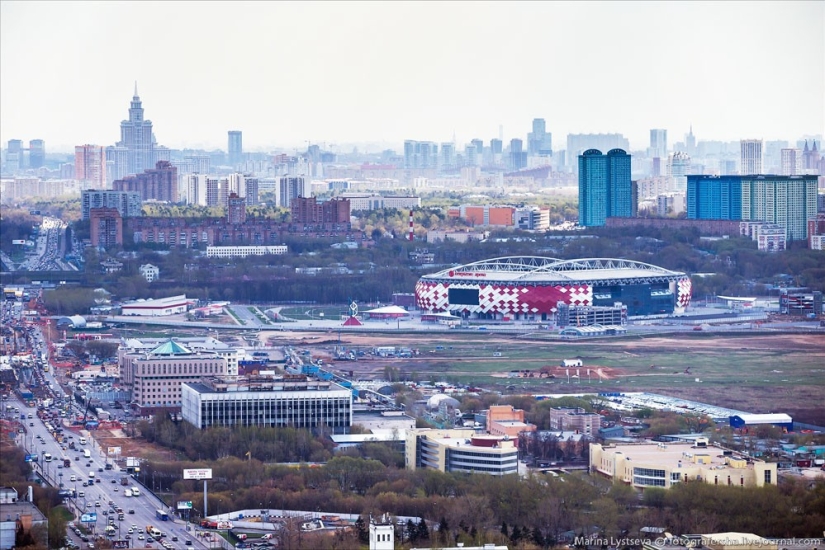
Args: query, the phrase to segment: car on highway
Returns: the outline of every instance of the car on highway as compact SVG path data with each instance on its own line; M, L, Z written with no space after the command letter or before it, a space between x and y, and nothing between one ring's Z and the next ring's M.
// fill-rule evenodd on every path
M138 540L145 540L145 538L143 534L142 533L137 536Z

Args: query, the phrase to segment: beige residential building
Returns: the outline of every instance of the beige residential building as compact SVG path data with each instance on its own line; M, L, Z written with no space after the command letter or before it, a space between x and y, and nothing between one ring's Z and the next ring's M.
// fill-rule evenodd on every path
M516 474L518 469L518 451L512 438L504 436L479 435L472 429L414 429L407 430L405 454L406 468L411 469L430 468L445 472L461 472L484 473L497 476L512 474Z
M118 354L123 383L132 389L132 405L143 415L154 414L159 410L167 410L180 411L182 400L182 383L187 382L199 382L203 377L227 374L227 360L214 351L193 351L171 339L149 351L124 350Z
M777 484L777 464L746 457L732 451L708 444L706 438L698 438L694 444L658 443L615 445L590 444L590 472L598 472L611 479L620 481L638 488L653 487L670 488L679 483L698 482L707 484L749 487L760 487Z
M520 409L515 409L510 405L493 405L487 412L487 432L492 435L507 436L511 438L517 439L520 433L527 431L536 431L536 426L525 421L525 411Z
M550 410L550 422L552 430L565 431L571 431L588 435L592 435L597 434L601 426L602 417L598 414L585 412L583 408L555 408Z

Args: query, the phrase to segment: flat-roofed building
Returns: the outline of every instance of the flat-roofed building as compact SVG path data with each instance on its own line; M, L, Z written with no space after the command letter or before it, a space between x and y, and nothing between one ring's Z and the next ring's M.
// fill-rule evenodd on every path
M445 430L425 429L408 430L405 451L405 462L408 469L430 468L445 472L460 472L483 473L498 476L518 473L518 454L514 439L507 436L477 435L474 429L449 429Z
M143 415L154 414L161 410L180 411L182 399L181 385L188 382L195 382L206 376L226 375L227 371L227 361L216 353L205 351L194 351L171 339L148 351L125 350L119 353L119 363L123 383L132 389L132 405Z
M502 436L506 435L517 440L520 433L527 431L536 431L536 426L525 421L525 411L520 409L516 409L510 405L493 405L488 409L486 417L487 421L486 429L489 434Z
M309 428L325 428L336 434L347 433L352 425L352 391L332 382L312 379L304 375L285 375L281 377L258 376L254 377L230 376L210 377L197 382L183 383L182 418L199 429L217 426L255 426Z
M657 487L668 489L679 483L697 482L706 484L751 487L760 487L777 484L777 464L750 458L720 447L709 445L706 439L698 438L694 444L658 443L615 445L590 444L590 471L600 473L609 478L638 488Z
M550 410L550 421L551 429L562 431L573 431L588 435L595 435L601 427L601 422L602 418L599 414L585 412L583 408L554 408Z
M121 306L122 315L127 316L164 316L185 313L192 301L187 299L185 295L179 295L165 298L141 300L125 303Z
M227 364L225 375L237 375L242 351L210 336L204 337L181 337L173 338L175 342L194 352L207 352L214 353L225 360ZM129 353L148 353L169 340L165 338L130 338L121 340L119 355ZM132 383L132 380L125 379L124 383Z
M207 246L206 252L208 257L226 258L233 257L261 256L266 255L282 255L288 253L288 247L285 245L261 245L257 246L252 245L248 246Z

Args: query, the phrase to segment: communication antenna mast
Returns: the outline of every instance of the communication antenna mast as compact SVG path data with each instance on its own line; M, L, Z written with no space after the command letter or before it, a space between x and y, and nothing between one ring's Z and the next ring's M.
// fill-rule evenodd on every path
M413 227L414 229L413 214L413 210L411 207L409 217L409 232L408 239L411 243L414 239L414 234Z

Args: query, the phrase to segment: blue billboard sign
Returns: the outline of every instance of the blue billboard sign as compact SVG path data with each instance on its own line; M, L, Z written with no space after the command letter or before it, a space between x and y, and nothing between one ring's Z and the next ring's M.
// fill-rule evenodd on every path
M26 454L25 457L25 462L31 462L35 459L32 457L36 456L31 454Z
M86 523L96 523L97 521L97 513L93 512L91 513L85 513L81 515L81 522Z

